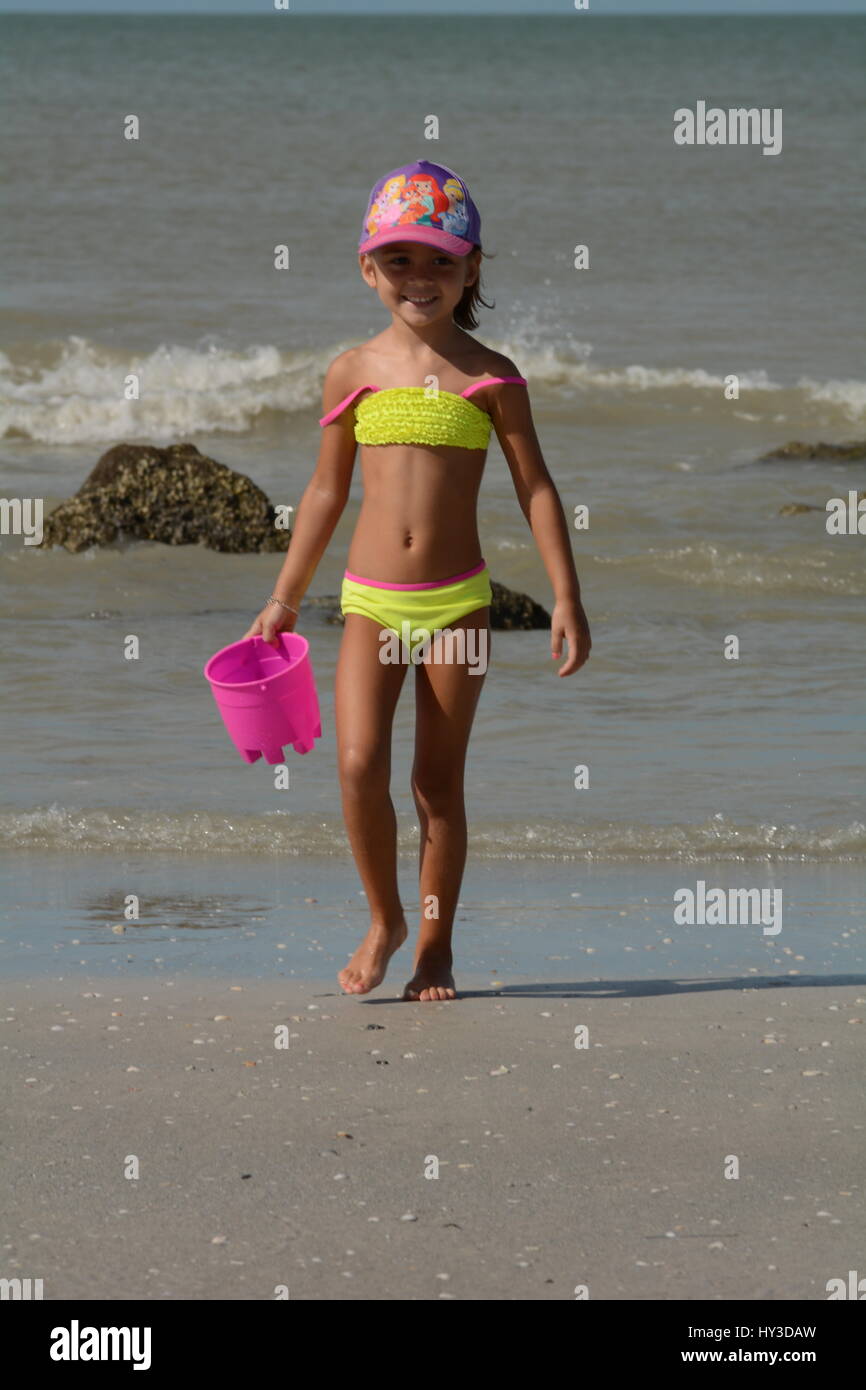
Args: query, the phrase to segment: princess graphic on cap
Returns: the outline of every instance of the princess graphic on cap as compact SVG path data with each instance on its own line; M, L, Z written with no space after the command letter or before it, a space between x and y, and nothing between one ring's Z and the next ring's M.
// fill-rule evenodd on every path
M464 236L468 228L468 216L463 205L464 195L462 186L458 179L451 177L444 183L444 193L448 199L448 208L440 213L439 219L444 230L451 234L459 236Z
M368 234L372 235L393 225L398 221L408 205L403 198L403 189L406 182L405 176L401 174L391 178L384 183L371 209L366 225Z
M403 195L407 210L397 219L397 225L409 223L441 227L439 215L449 208L449 199L432 177L423 175L414 175L407 182Z

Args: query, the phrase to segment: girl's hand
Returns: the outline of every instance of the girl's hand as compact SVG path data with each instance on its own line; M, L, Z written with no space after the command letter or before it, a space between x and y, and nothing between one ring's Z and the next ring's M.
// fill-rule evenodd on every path
M581 668L588 659L592 644L588 622L581 603L570 600L556 602L551 619L551 650L552 658L558 660L562 654L562 643L564 637L568 644L568 657L557 673L561 677L569 675Z
M277 646L277 635L282 632L293 632L297 619L297 615L274 603L265 606L244 635L244 639L259 635L263 637L264 641L273 646Z

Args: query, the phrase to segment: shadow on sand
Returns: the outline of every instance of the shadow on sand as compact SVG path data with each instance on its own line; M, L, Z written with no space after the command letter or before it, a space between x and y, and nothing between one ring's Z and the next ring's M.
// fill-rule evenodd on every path
M573 982L541 982L507 985L500 988L459 990L457 1002L463 999L507 998L550 999L635 998L647 996L678 995L700 992L829 987L866 986L866 974L842 975L754 976L707 979L608 980ZM353 997L368 1005L391 1005L406 1002L398 997L345 996L336 991L312 997L320 998Z

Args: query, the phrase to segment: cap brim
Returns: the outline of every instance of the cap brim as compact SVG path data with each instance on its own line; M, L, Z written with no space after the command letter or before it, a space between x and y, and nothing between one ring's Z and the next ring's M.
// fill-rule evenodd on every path
M468 254L473 248L474 242L456 236L443 230L428 226L408 225L397 225L386 229L361 242L358 249L360 255L386 245L399 242L415 242L435 247L449 254L461 256Z

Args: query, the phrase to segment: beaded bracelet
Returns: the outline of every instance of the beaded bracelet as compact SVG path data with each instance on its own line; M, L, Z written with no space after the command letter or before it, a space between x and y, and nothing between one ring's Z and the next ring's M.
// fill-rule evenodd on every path
M267 601L268 604L277 604L288 611L292 612L297 616L299 616L299 610L272 595Z

